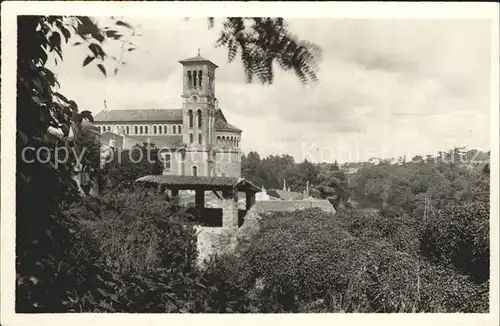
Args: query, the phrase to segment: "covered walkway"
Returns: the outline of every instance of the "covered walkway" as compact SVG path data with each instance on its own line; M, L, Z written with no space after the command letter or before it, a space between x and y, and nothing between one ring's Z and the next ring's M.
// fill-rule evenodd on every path
M247 211L255 204L255 193L262 191L259 187L242 178L224 177L184 176L156 175L149 175L137 179L136 182L155 186L164 194L168 189L172 198L177 197L180 190L191 190L195 191L195 207L189 211L205 225L235 228L242 225ZM222 202L222 209L212 208L205 207L205 191L212 191ZM238 193L245 193L246 199L246 206L244 210L238 209Z

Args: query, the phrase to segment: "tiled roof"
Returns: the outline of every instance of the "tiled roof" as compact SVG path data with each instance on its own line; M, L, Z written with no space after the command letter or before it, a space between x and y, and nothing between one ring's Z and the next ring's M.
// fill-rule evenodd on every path
M144 110L105 110L98 113L94 118L96 123L103 122L157 122L161 121L176 122L182 123L182 109L146 109Z
M126 138L130 144L130 141L134 142L139 145L141 145L149 140L157 148L168 148L170 149L182 147L182 135L172 135L152 136L134 135L132 136L128 135L124 135L106 131L100 135L101 143L106 145L109 143L109 139L114 138L116 143L116 146L122 148L125 138Z
M227 131L238 132L242 132L242 130L222 120L216 120L215 123L215 130L218 131Z
M226 119L222 111L223 110L218 109L216 113L215 120L215 130L218 131L227 131L238 132L242 132L242 130L233 125L229 124Z
M188 58L183 60L180 60L179 63L184 63L201 62L207 62L211 64L216 67L218 67L216 64L209 60L199 55L196 55L198 56Z
M135 181L138 182L161 184L169 186L185 186L183 187L196 186L221 187L228 187L245 188L254 192L260 192L261 189L256 186L252 183L242 178L228 177L218 177L196 176L185 176L163 175L150 175L139 178Z
M105 110L98 113L94 118L96 123L127 122L135 123L144 122L173 122L182 123L183 117L182 109L149 109L145 110ZM215 123L215 129L218 131L223 131L242 132L242 130L233 125L229 124L225 118L221 110L217 111Z
M278 197L284 200L302 200L304 196L302 193L296 192L291 192L275 189L271 189L267 190L268 194L274 197Z
M177 135L147 136L139 135L127 136L126 137L142 142L147 142L148 140L155 145L156 148L177 148L182 146L183 144L181 135Z

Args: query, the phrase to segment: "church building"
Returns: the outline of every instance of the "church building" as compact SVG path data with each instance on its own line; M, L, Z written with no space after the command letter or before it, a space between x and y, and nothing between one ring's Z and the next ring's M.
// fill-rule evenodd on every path
M119 149L131 149L136 145L148 143L159 149L164 163L164 175L209 176L241 177L241 150L240 145L242 131L228 122L218 104L215 94L215 71L218 66L209 60L201 57L198 52L198 56L179 61L182 66L182 74L183 90L181 97L182 107L173 109L164 108L154 109L126 110L103 110L94 117L95 125L99 128L101 143Z

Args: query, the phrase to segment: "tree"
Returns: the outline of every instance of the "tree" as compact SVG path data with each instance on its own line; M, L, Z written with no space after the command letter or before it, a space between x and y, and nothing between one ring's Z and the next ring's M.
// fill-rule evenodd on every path
M35 16L18 16L17 87L17 120L16 231L16 270L17 274L16 308L20 311L60 311L68 299L68 289L80 295L90 290L80 283L81 272L86 272L89 279L95 276L92 272L96 270L95 251L90 250L88 259L82 260L70 253L79 242L74 232L78 229L78 222L64 217L62 213L69 203L79 200L80 189L73 179L76 169L86 171L93 175L98 172L99 156L94 142L88 136L88 124L94 121L89 111L78 112L78 106L58 91L59 86L56 76L46 66L50 56L55 55L54 60L63 60L62 45L72 39L77 38L76 46L86 44L89 54L83 64L95 63L99 69L105 73L102 63L106 56L101 46L108 34L117 30L109 28L103 32L89 17ZM124 22L116 21L118 28ZM87 247L92 248L90 239Z
M337 161L336 159L332 167L332 170L337 171L339 170L339 166Z
M488 175L490 174L490 166L488 162L487 164L485 164L482 170L482 172Z
M116 152L111 161L104 166L104 170L103 172L106 176L108 186L115 188L120 183L125 181L132 182L141 177L147 175L161 175L164 169L163 163L161 162L158 148L153 144L144 143L144 144L135 146L130 150L125 150L120 152Z
M259 174L259 170L261 162L260 157L258 153L252 151L246 156L243 155L242 160L241 166L241 170L242 176L250 181L255 183L259 185L263 185L263 181Z
M222 20L222 28L216 46L222 46L228 48L228 59L231 63L239 53L244 66L247 82L252 82L256 76L262 84L272 84L274 78L273 67L276 62L285 71L292 70L303 84L317 79L318 62L322 53L321 48L311 42L300 40L290 32L286 23L283 18L273 18L259 17L253 18L233 17ZM214 18L209 18L209 26L213 27Z

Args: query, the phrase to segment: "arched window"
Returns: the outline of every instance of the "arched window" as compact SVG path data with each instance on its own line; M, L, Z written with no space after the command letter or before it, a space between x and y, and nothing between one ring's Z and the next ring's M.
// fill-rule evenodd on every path
M156 134L157 132L157 127L155 124L153 127L153 134Z
M127 125L126 128L126 134L129 134L130 132L130 126Z
M176 134L177 127L175 124L173 127L173 134Z
M166 170L170 171L171 169L171 156L170 154L166 154L164 158L164 165Z
M217 143L220 143L221 139L221 137L219 136L217 136Z
M192 176L195 176L196 178L197 174L197 166L192 166Z
M162 126L158 126L158 133L161 134L162 134Z
M188 84L191 88L192 84L192 76L191 71L189 71L187 72L188 78Z
M182 129L181 125L178 125L178 126L177 130L179 134L182 133Z
M193 128L193 114L192 110L189 110L188 113L189 124L189 128Z
M199 85L201 88L202 84L202 72L203 71L199 70Z
M201 145L202 145L202 135L200 132L198 135L198 144Z
M195 71L193 71L193 86L196 87L197 85L197 72Z
M143 134L143 126L139 126L139 133L142 134Z
M202 112L203 111L199 110L197 112L197 120L198 128L202 128Z
M148 126L146 126L144 127L145 131L145 134L148 134Z
M166 124L164 127L164 134L168 134L168 130Z
M134 126L134 134L138 134L138 126Z
M194 142L193 138L193 134L191 132L190 137L190 143L192 144Z

